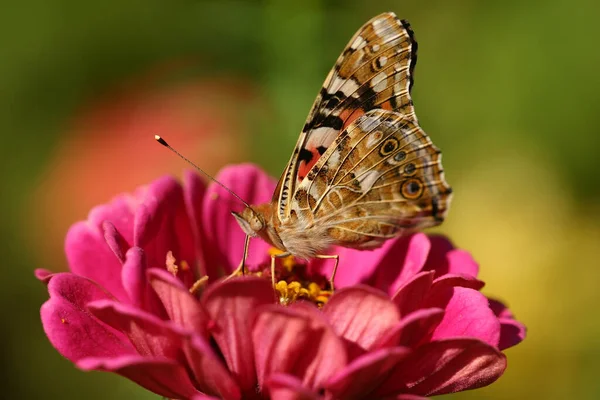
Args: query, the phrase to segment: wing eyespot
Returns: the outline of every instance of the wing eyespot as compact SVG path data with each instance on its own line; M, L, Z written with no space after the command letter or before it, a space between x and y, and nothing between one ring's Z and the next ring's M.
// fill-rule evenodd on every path
M413 178L404 182L401 187L401 193L403 197L409 200L414 200L419 198L423 194L424 188L423 183L419 179Z
M414 175L416 171L416 167L414 163L408 163L404 168L404 174L409 176Z
M383 157L387 156L393 152L398 148L399 144L399 140L393 137L388 139L381 145L379 152L379 154Z

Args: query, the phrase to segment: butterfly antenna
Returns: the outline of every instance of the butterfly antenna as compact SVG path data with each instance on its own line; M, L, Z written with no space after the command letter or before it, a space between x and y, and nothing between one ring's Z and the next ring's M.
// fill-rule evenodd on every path
M195 168L195 169L220 186L236 198L241 202L248 208L251 206L238 195L230 189L203 170L172 147L161 137L159 135L155 135L155 139L156 141L170 150L182 159Z

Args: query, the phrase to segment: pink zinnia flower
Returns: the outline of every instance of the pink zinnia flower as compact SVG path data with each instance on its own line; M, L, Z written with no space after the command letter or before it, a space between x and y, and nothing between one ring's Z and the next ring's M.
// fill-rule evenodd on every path
M268 273L270 247L258 239L251 242L248 276L222 279L237 267L242 254L244 235L229 212L240 207L223 189L213 184L207 188L195 173L188 172L182 186L170 177L161 178L131 195L121 195L108 204L93 209L87 221L74 224L66 238L66 251L71 272L54 274L38 269L37 276L47 283L50 297L40 310L45 332L57 350L83 370L103 370L117 373L162 396L181 399L276 399L417 398L482 387L495 381L506 368L506 356L500 351L522 341L526 330L501 303L488 299L478 291L484 284L476 278L478 267L468 253L454 248L445 237L417 234L391 241L375 252L335 249L340 256L336 291L331 297L324 287L331 263L321 262L303 266L292 260L285 260L279 271L288 280L277 285L282 304L275 300ZM269 200L275 183L256 167L244 165L224 169L217 178L249 202L258 203Z

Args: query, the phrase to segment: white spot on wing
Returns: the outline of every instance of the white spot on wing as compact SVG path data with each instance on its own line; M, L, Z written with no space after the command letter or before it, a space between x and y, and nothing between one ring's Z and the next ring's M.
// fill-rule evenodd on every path
M328 160L328 165L332 168L337 168L340 160L340 152L337 150L332 152Z
M349 97L356 92L359 88L357 82L352 79L345 79L338 76L335 76L332 80L331 84L329 85L328 92L330 94L334 94L341 89L346 97Z
M379 143L383 135L384 134L380 131L378 130L374 132L370 134L369 133L366 143L366 147L369 149Z
M363 36L358 35L352 43L350 47L353 50L355 50L361 47L365 42L364 38L361 37Z
M335 139L340 132L328 127L320 127L312 130L308 140L307 141L307 148L316 148L321 146L328 147Z
M389 34L389 28L392 28L392 26L387 19L383 18L381 19L375 20L373 23L373 27L376 34L381 37L385 37L387 33L388 36Z
M367 172L359 171L357 173L357 179L360 184L361 191L365 192L370 190L373 186L376 181L380 176L379 172L375 171L376 170L372 170Z
M381 92L386 89L387 85L387 75L385 72L381 72L378 74L372 79L371 84L373 88L373 90L377 93Z
M378 126L381 121L381 119L374 117L363 117L358 126L360 129L366 132L370 132L370 131Z

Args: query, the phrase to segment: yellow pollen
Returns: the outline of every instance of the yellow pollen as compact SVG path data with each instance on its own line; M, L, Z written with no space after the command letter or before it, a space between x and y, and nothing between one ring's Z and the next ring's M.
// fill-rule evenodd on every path
M327 302L331 294L331 292L327 290L322 290L316 283L312 282L308 284L308 287L303 287L301 283L297 281L288 282L281 280L276 285L275 289L278 293L279 301L281 305L288 305L298 300L306 300L314 303L321 307Z
M210 198L213 200L217 200L219 196L218 195L216 192L214 192L210 194Z
M203 286L208 282L208 276L204 276L196 281L189 290L191 294L196 294L201 288Z
M292 255L278 259L281 261L281 265L289 272L291 272L296 264L295 259ZM285 252L274 247L273 247L269 249L269 255L271 256L275 256L284 253Z
M184 260L183 259L180 263L180 267L181 267L183 271L188 271L190 268L188 263Z
M61 323L63 324L67 324L67 320L65 318L61 318Z

